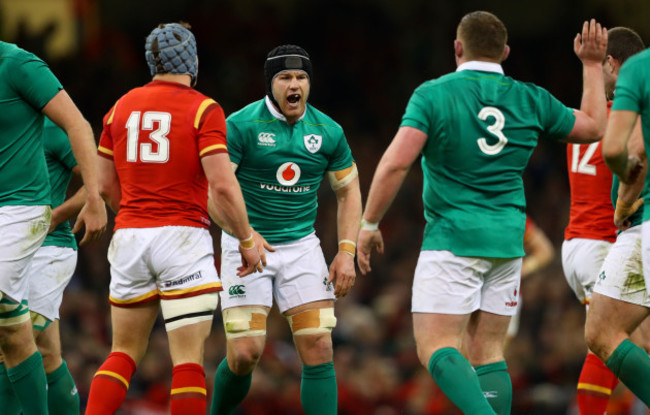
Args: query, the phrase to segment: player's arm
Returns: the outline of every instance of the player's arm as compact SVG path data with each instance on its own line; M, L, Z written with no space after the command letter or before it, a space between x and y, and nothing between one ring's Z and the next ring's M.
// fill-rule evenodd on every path
M419 155L427 140L427 135L422 130L407 126L402 126L398 131L393 140L382 157L376 169L371 185L363 216L362 224L357 246L359 267L364 275L371 270L369 262L371 251L374 247L379 253L383 253L383 241L381 233L378 229L378 224L393 201L405 178L412 164Z
M521 275L522 279L537 271L541 270L551 262L555 254L555 250L551 242L545 233L538 227L533 225L528 227L524 240L524 250L526 253L522 263Z
M74 156L78 163L87 193L87 201L78 216L74 231L80 230L81 225L85 225L86 229L84 236L79 245L97 238L104 232L107 221L106 209L103 201L99 193L96 148L92 130L90 126L67 93L62 89L58 94L53 97L43 108L42 112L65 131L70 141Z
M628 156L628 142L637 122L638 114L633 111L612 110L609 119L605 136L603 140L602 147L603 158L612 172L618 176L622 183L629 183L635 180L638 173L641 167L641 160L636 156Z
M362 207L360 188L356 163L349 167L342 170L327 173L330 183L336 195L337 203L337 214L338 252L330 266L329 281L335 283L335 297L342 297L346 295L355 283L356 273L354 262L356 243L359 231Z
M647 162L640 119L638 119L628 142L627 148L629 156L633 159L638 158L640 165L638 172L632 172L629 184L621 182L619 186L614 219L615 224L619 229L624 230L628 229L632 223L628 219L636 212L643 203L643 199L639 198L645 184L645 179L647 171Z
M81 186L74 195L67 199L63 203L52 210L51 222L49 232L54 231L59 224L69 220L79 214L86 201L87 193L84 186ZM77 164L71 171L76 175L81 175L81 170Z
M585 21L581 34L577 34L574 40L574 51L583 64L583 91L580 109L574 112L576 118L573 128L565 141L577 143L588 143L599 141L604 135L607 123L607 109L602 70L602 62L605 57L607 45L607 30L593 19L589 23Z
M224 231L230 234L233 234L231 229L221 217L211 193L210 188L208 191L208 213L213 222ZM253 239L259 253L263 267L267 265L265 251L275 252L275 250L260 233L251 228L253 233ZM237 164L231 163L233 166L233 170L236 170Z
M117 214L120 208L121 196L121 188L119 178L113 161L103 157L99 157L98 160L100 191L100 193L106 203L113 212Z
M254 272L261 272L262 268L261 259L253 238L252 228L249 223L245 205L241 189L232 169L228 153L215 153L201 158L202 166L209 183L209 191L214 200L213 207L215 215L225 228L229 229L234 236L240 240L240 250L246 263L238 269L240 278Z

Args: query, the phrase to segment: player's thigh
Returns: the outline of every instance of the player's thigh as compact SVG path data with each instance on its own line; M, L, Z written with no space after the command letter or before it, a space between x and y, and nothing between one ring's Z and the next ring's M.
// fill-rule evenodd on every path
M456 315L467 315L478 309L481 304L481 292L484 282L483 275L491 266L490 262L480 258L460 257L455 255L449 251L421 251L419 257L415 271L412 290L412 313L430 313Z
M157 277L161 298L176 298L221 290L222 284L218 276L214 262L214 255L212 238L208 230L204 228L181 226L169 226L155 229L156 234L151 247L151 253L149 257L149 266Z
M210 332L212 319L210 319L178 327L167 332L168 336L170 352L172 362L174 366L186 363L195 363L203 366L204 343Z
M77 263L77 251L70 247L42 246L35 254L30 265L29 274L29 307L31 312L40 314L49 321L53 321L59 318L59 309L61 305L64 291L72 277Z
M36 337L36 344L43 358L43 363L46 373L50 373L57 369L62 364L60 335L59 326L59 320L57 319L42 330L35 331Z
M158 232L155 228L123 228L115 231L111 240L108 252L108 260L110 264L111 281L109 287L109 300L112 305L118 307L128 307L146 303L159 298L159 292L155 277L150 267L151 253L151 247Z
M564 241L562 245L562 264L565 277L567 282L580 302L584 304L588 304L594 286L601 267L612 245L609 241L579 238L572 238L574 239Z
M508 318L504 319L498 319L506 322L506 326L495 325L494 329L503 329L501 334L504 335L511 316L515 315L519 304L522 258L505 259L499 258L485 259L490 264L489 269L483 275L484 282L481 289L481 301L480 310L489 313Z
M474 366L487 364L497 362L504 359L503 352L504 339L508 328L511 316L505 315L501 315L481 310L478 310L471 315L467 328L468 336L468 346L466 349L468 359Z
M290 325L293 335L294 342L303 363L309 365L315 365L331 361L333 357L333 348L331 332L336 325L337 320L334 314L334 300L324 300L312 302L295 307L288 310L284 313Z
M329 275L328 269L319 240L313 233L293 242L273 245L279 255L279 261L282 267L275 277L273 289L274 295L281 313L285 313L290 310L305 304L313 303L319 301L333 301L335 297L333 284L327 282Z
M0 214L0 291L13 300L19 302L28 297L28 269L33 256L46 237L50 222L51 210L49 206L1 206Z
M282 255L278 252L266 252L267 264L261 273L254 273L242 278L237 275L237 267L241 266L241 255L238 250L239 240L223 232L221 240L221 280L224 288L220 293L222 310L235 307L256 306L271 308L273 304L273 282L282 266Z
M154 300L149 302L132 305L126 307L113 305L111 308L111 320L113 336L112 340L112 351L126 353L138 363L146 351L149 337L159 311L159 300Z

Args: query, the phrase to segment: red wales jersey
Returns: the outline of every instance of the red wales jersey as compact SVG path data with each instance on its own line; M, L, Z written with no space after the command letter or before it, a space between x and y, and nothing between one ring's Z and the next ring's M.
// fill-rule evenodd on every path
M565 241L574 238L581 238L603 240L611 242L616 241L616 228L613 221L614 210L612 204L611 194L612 182L612 174L603 160L600 142L589 144L567 144L567 157L571 197L570 216L569 224L565 231ZM611 105L608 101L608 110Z
M174 82L154 81L142 87L133 89L119 99L105 117L98 153L114 162L121 188L120 209L116 218L115 229L170 226L208 227L210 223L207 212L208 184L201 165L201 157L221 152L227 152L225 116L222 109L216 102L191 88Z

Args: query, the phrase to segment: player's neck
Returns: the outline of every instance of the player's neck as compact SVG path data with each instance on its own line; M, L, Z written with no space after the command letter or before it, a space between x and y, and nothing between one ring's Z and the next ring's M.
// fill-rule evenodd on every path
M164 74L157 74L153 76L153 81L158 81L173 82L181 84L187 86L191 86L191 82L192 80L190 75L182 74L171 74L168 73Z

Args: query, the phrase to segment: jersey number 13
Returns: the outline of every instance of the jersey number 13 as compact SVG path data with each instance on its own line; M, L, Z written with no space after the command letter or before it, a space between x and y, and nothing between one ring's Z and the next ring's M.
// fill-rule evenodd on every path
M154 163L166 163L169 159L169 140L167 137L170 131L172 117L170 113L164 112L148 111L143 114L138 111L134 111L130 115L126 124L127 132L127 162L137 162L139 154L139 160L143 162ZM158 145L155 152L151 143L139 143L140 130L145 131L151 131L149 134L149 139ZM154 130L154 126L158 127Z

